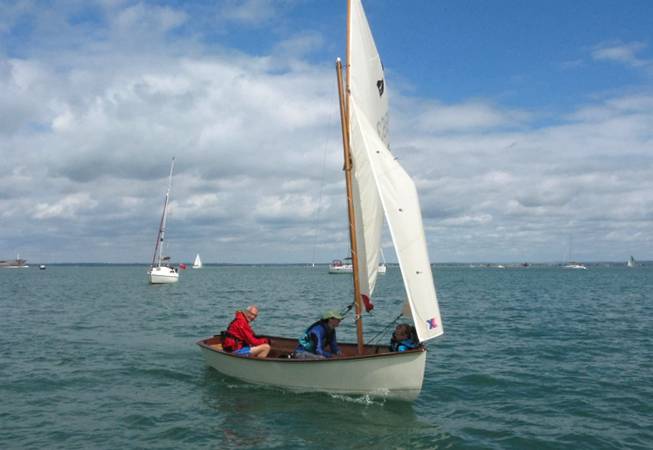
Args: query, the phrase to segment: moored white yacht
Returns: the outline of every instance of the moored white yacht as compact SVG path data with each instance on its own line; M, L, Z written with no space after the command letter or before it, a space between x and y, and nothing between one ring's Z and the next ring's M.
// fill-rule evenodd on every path
M173 156L170 170L168 188L166 192L163 211L158 231L152 263L147 273L148 275L150 284L166 284L178 282L179 274L178 269L169 264L170 258L162 255L166 227L167 215L167 210L170 196L175 159Z

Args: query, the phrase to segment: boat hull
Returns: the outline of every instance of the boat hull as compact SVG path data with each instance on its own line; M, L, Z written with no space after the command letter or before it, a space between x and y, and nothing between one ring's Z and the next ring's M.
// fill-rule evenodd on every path
M155 267L151 268L148 272L149 280L150 284L165 284L176 283L179 277L179 273L172 268L163 266L161 267Z
M349 274L353 273L353 269L352 265L343 265L341 266L330 266L329 269L329 273L332 274Z
M0 268L14 269L21 268L28 268L30 267L26 264L26 260L17 258L19 259L11 260L0 260Z
M272 347L271 358L254 358L235 355L222 351L220 338L216 336L199 342L206 364L223 374L254 384L273 386L299 392L320 392L349 395L363 395L412 401L419 395L422 386L426 357L426 349L421 349L398 353L388 351L386 346L365 346L365 354L361 356L356 355L356 344L340 344L344 357L319 360L292 359L287 356L298 342L294 339L271 337Z

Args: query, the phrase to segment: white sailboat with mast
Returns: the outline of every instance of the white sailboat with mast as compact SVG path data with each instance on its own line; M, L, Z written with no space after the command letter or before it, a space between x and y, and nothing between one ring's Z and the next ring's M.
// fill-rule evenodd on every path
M567 261L569 261L563 267L563 268L568 269L574 269L587 270L587 266L579 262L573 261L572 259L572 255L573 241L571 235L569 238L569 244Z
M164 205L154 251L152 262L150 268L147 273L151 284L166 284L178 282L179 277L179 271L169 263L170 258L163 255L163 251L167 221L167 215L172 185L172 179L173 175L175 158L173 156L170 169L168 187L165 196Z
M199 254L196 254L196 257L192 266L193 269L201 269L203 266L201 259Z
M443 333L415 184L393 156L388 147L388 101L383 68L360 0L349 0L348 5L346 88L343 84L341 59L336 62L340 102L351 251L352 255L354 299L357 343L340 345L342 356L319 360L292 359L287 357L297 345L297 339L270 337L272 350L268 358L251 358L231 354L222 350L221 337L217 336L199 342L207 364L223 373L252 383L276 386L298 391L316 391L344 394L379 396L412 400L417 397L422 388L427 351L423 346L403 352L390 352L386 345L365 345L363 330L363 297L372 298L378 272L382 226L385 217L389 227L402 275L408 304L419 341L423 343Z
M378 269L378 273L381 274L385 274L387 270L387 267L383 251L381 248L381 261L379 264Z

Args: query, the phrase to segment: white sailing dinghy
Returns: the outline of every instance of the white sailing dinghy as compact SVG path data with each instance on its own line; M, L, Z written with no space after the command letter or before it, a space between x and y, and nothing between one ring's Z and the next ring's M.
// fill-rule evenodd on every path
M166 192L163 210L159 228L152 262L150 268L147 273L151 284L163 284L174 283L178 281L179 275L178 270L169 264L170 257L163 256L163 246L164 242L167 218L167 213L171 190L174 165L174 158L173 156L170 170L168 187Z
M203 267L203 265L199 254L196 254L196 257L192 266L193 269L199 269Z
M377 278L381 235L384 215L388 223L402 275L409 307L419 340L423 343L443 333L415 184L392 155L387 144L388 106L387 91L381 62L360 0L349 0L348 5L348 22L346 80L347 87L343 88L342 65L339 59L336 63L340 101L353 271L354 296L357 330L357 344L340 344L342 356L320 360L293 359L288 357L297 345L297 339L270 336L272 351L266 359L233 355L222 350L221 337L217 336L198 342L207 364L222 373L251 383L275 386L297 391L313 391L343 394L377 396L413 400L421 392L427 352L424 347L402 352L390 352L386 345L364 345L362 318L363 295L371 298ZM302 330L296 330L298 337Z
M627 263L627 267L632 268L634 268L636 266L636 262L633 256L631 255L628 260Z

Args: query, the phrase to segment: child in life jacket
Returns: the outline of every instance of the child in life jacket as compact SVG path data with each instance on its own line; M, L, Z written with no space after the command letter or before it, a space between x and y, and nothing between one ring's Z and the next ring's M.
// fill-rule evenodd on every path
M400 352L412 349L418 348L420 344L417 339L416 333L414 328L408 324L398 324L393 333L390 344L390 350L394 352Z

